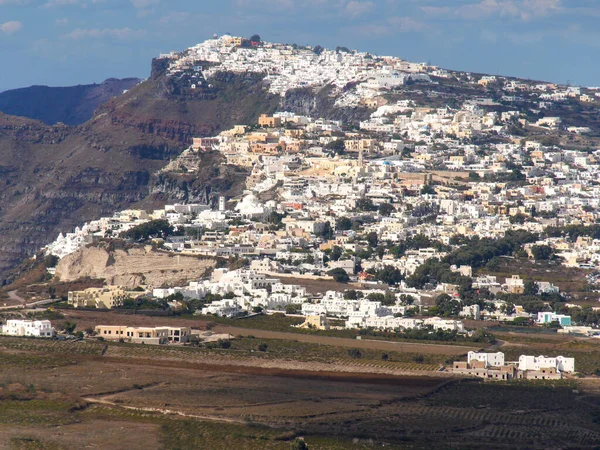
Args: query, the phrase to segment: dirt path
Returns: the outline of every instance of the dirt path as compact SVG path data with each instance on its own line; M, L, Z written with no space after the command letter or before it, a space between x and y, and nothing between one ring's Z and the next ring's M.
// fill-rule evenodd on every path
M228 333L234 336L247 336L251 335L258 338L269 339L277 339L342 347L382 350L415 353L450 355L458 355L465 354L472 350L476 350L480 347L435 344L415 343L372 340L365 339L361 340L334 337L310 335L306 334L281 332L242 328L225 325L217 325L211 330L218 333Z
M97 404L135 411L144 412L156 413L164 415L175 416L211 421L240 424L247 424L247 420L239 420L217 416L188 414L178 411L160 408L142 407L126 406L128 405L119 404L100 398L84 397L83 400L89 403Z
M24 304L26 301L25 299L18 295L18 291L17 290L13 290L13 291L8 292L8 296L10 300L20 304Z

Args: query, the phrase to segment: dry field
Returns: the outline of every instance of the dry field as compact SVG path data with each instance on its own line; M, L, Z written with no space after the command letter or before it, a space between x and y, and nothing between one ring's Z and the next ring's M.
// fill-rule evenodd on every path
M312 370L311 363L274 367L260 365L274 359L257 357L252 365L239 364L244 358L224 358L223 352L94 342L56 342L2 337L0 341L0 448L54 449L71 448L187 449L192 448L229 449L290 449L294 440L303 436L309 449L392 448L588 448L600 445L600 397L596 396L598 384L586 379L579 388L572 382L536 384L497 384L437 376L402 376L387 374L359 373L329 364L330 371ZM346 361L346 367L359 366L357 361Z

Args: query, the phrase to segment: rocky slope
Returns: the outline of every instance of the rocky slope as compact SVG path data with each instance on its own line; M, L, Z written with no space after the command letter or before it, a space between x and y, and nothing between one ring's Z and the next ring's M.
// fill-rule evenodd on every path
M198 279L205 275L207 271L215 267L216 263L214 259L180 255L175 256L166 252L153 250L151 246L118 249L104 248L100 246L92 246L80 250L62 259L56 269L56 277L62 282L69 282L84 278L103 279L109 284L118 285L134 288L142 284L154 287L168 287L186 284L191 279Z
M119 95L137 85L141 80L136 78L116 79L110 78L99 84L83 85L64 87L34 86L6 91L0 93L0 110L6 114L25 117L41 121L49 125L55 124L60 122L69 125L79 125L90 119L98 107L112 98Z

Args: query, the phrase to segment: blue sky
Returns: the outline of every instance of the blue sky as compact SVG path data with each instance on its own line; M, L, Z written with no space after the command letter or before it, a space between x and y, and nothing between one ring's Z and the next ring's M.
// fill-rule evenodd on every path
M148 77L151 58L162 52L183 49L209 38L213 33L249 36L258 32L264 40L330 47L343 46L379 54L398 56L411 61L424 61L447 68L593 86L600 85L600 0L203 0L0 0L0 91L34 84L69 85L100 82L109 77Z

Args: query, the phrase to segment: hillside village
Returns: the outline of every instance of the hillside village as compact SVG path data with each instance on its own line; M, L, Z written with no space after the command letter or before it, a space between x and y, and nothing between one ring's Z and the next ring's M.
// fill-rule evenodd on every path
M189 82L189 92L209 87L211 76L218 72L262 73L268 90L283 96L294 89L330 86L337 102L370 108L370 118L354 124L287 111L261 115L256 123L240 124L215 136L194 138L191 146L162 169L160 173L193 175L201 168L205 154L219 153L224 164L248 169L245 194L238 198L221 197L216 205L170 204L159 210L127 210L82 225L73 232L62 234L43 251L57 260L48 270L60 279L61 259L103 239L124 239L133 244L149 244L164 253L210 257L236 262L237 268L216 268L208 278L190 280L187 286L110 286L69 293L69 304L76 307L117 308L133 296L168 301L171 308L181 307L181 300L196 300L196 314L229 317L278 312L305 316L307 326L328 329L330 320L343 320L343 327L352 329L441 331L470 337L474 332L464 319L500 321L560 328L561 333L598 334L599 307L580 307L550 281L523 278L517 270L504 276L490 275L501 265L520 261L586 271L588 292L596 290L600 264L599 198L597 128L572 125L572 111L562 117L543 114L568 104L597 105L600 99L596 90L453 72L434 67L342 49L330 50L250 41L225 35L180 52L161 56L168 64L168 76ZM455 106L431 107L426 95L421 101L407 94L444 81L455 83L458 90L473 87L484 96L468 97ZM351 284L345 289L309 293L300 280L328 279Z

